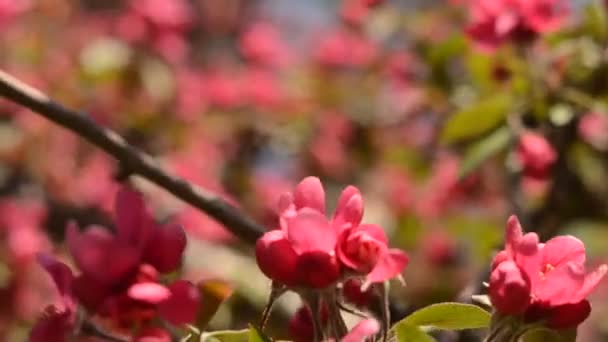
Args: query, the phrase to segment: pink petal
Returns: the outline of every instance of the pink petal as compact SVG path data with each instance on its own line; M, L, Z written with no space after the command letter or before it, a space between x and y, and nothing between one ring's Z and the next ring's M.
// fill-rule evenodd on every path
M178 280L169 285L169 289L171 293L170 297L159 305L159 312L161 316L173 325L181 325L195 322L198 311L200 298L199 290L191 283L184 280Z
M577 301L577 294L583 286L585 279L584 270L580 264L572 263L568 263L547 272L533 285L533 292L537 299L542 302L547 303L552 306L572 303Z
M507 223L505 241L505 249L512 258L514 255L514 251L515 247L519 242L523 236L523 233L521 225L516 215L511 215L508 219Z
M105 284L101 283L98 281L85 274L82 274L75 278L73 285L74 296L78 299L78 303L85 307L90 312L95 312L111 294L112 288Z
M551 239L545 243L541 251L542 258L541 265L550 265L557 268L559 265L572 262L584 265L586 256L584 244L578 239L572 236L558 236Z
M297 282L296 275L296 264L297 256L290 243L287 239L283 230L274 230L266 233L256 242L256 258L258 266L265 275L271 279L283 284L289 285L293 285Z
M145 244L151 229L152 220L146 209L142 194L127 186L123 186L116 195L115 205L116 225L118 239L128 244L135 246L141 246Z
M308 251L322 251L329 252L334 250L337 240L337 231L329 223L326 217L318 211L309 208L305 208L299 211L297 215L291 218L287 218L287 237L296 253L300 253Z
M74 326L73 317L67 312L62 312L58 311L53 306L49 306L45 311L32 328L29 337L28 342L64 342L69 341L70 335L73 331L75 327Z
M74 311L76 305L72 296L72 286L74 279L71 269L66 265L50 256L43 254L38 254L38 263L47 271L52 278L57 289L63 300L63 304L65 305L65 310Z
M492 303L495 309L500 313L506 315L519 315L524 313L530 304L531 300L531 290L529 278L519 268L513 261L508 260L497 265L490 275L488 292Z
M181 226L177 225L169 225L165 226L159 226L154 229L145 247L144 252L143 260L156 268L161 273L168 273L173 271L178 268L182 261L182 256L186 246L187 242L185 233Z
M367 275L366 280L367 283L372 283L383 282L399 275L405 268L409 262L409 258L406 253L398 249L390 249L386 255L381 259L373 270Z
M312 208L324 214L325 212L325 193L320 180L316 177L305 177L296 187L294 194L294 203L297 209L306 208Z
M495 32L500 36L504 35L508 35L518 24L519 18L518 14L511 12L505 12L500 14L499 14L495 21Z
M368 338L379 332L380 328L380 325L377 320L373 319L365 319L357 324L350 332L341 339L341 342L359 342L364 341Z
M599 283L604 277L608 271L608 265L602 264L597 269L590 273L585 276L584 284L576 296L578 300L583 300L596 288Z
M73 224L69 224L67 231L67 238L68 246L76 264L82 272L97 280L106 284L120 282L124 276L128 275L137 266L139 259L139 252L131 247L118 242L106 229L96 226L91 227L84 233L79 233L77 227Z
M353 186L347 186L342 193L338 201L338 204L333 219L333 223L341 229L349 228L358 226L361 222L363 215L363 199L358 189Z
M514 258L517 265L526 273L530 280L533 288L537 280L538 280L541 269L540 249L538 240L538 235L535 233L528 233L521 237L520 241L514 246Z
M163 285L158 283L150 282L145 282L143 283L137 283L130 286L127 293L130 298L152 304L157 304L168 299L171 295L169 289Z
M336 249L337 255L342 263L356 271L363 274L369 273L376 265L381 257L387 253L387 240L383 230L379 226L370 224L359 226L351 230L345 231L342 235Z
M591 305L586 299L577 303L566 304L551 308L546 319L546 326L552 329L558 329L556 330L575 328L589 317L591 310Z

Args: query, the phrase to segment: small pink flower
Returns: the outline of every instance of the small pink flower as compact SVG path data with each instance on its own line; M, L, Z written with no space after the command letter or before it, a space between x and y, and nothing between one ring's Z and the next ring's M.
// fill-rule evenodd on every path
M261 65L277 67L285 65L288 60L288 51L282 40L279 30L273 25L267 22L259 22L250 26L242 35L240 41L240 49L244 56L253 62Z
M585 320L590 312L586 298L606 274L608 266L604 264L591 273L586 273L584 265L586 257L584 244L573 236L558 236L544 243L539 243L536 233L523 234L520 224L515 216L511 216L507 223L505 249L494 258L489 290L490 298L498 311L507 315L524 315L529 321L545 320L547 326L554 328L567 328L576 326Z
M381 282L396 276L404 269L408 261L407 254L397 249L388 249L386 236L380 227L373 225L360 225L363 214L363 202L359 190L352 186L345 188L338 201L337 208L330 222L325 215L325 192L319 179L315 177L307 177L298 184L293 194L284 193L279 200L280 230L270 231L260 238L256 245L256 255L259 267L268 277L278 282L291 286L300 286L316 288L324 288L339 280L344 265L353 272L366 277L368 283ZM278 258L283 262L277 263Z
M557 153L555 150L543 136L536 133L526 132L520 136L519 144L517 148L516 155L518 160L522 166L524 175L527 176L539 179L544 179L548 177L552 166L557 160Z
M608 115L597 112L592 112L584 115L579 121L578 130L580 136L583 140L599 150L604 151L608 149Z

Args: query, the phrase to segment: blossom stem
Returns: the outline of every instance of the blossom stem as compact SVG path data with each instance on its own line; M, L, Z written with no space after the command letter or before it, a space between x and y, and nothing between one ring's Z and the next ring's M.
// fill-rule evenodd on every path
M204 212L224 225L234 234L246 242L253 243L265 232L264 228L247 215L228 203L217 195L188 182L183 179L169 173L161 167L154 158L131 145L115 132L94 122L91 118L82 113L66 108L38 90L27 85L0 70L0 96L5 97L15 103L25 107L59 125L70 130L94 145L100 148L115 158L120 164L120 168L128 174L137 174Z

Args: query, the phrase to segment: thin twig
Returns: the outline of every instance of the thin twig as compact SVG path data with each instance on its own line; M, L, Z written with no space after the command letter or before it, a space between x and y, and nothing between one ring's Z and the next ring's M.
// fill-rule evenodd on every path
M263 227L258 224L251 218L216 195L169 173L161 167L154 158L132 146L115 132L97 124L86 115L66 108L39 91L23 83L0 70L0 95L45 117L51 121L68 129L100 148L112 156L119 162L122 169L147 179L175 196L201 210L221 223L239 238L253 244L264 231Z

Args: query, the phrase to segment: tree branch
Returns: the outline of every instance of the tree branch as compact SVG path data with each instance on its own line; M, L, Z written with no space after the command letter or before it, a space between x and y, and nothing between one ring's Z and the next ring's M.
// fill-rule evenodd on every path
M97 124L86 115L66 108L55 102L46 95L14 78L0 70L0 95L45 117L51 121L68 129L100 148L112 156L120 163L120 167L129 172L145 178L179 198L206 213L224 225L234 234L246 242L253 243L264 232L264 228L258 224L254 220L214 194L169 173L161 167L154 158L132 146L115 132Z

